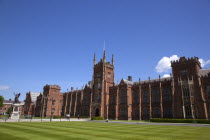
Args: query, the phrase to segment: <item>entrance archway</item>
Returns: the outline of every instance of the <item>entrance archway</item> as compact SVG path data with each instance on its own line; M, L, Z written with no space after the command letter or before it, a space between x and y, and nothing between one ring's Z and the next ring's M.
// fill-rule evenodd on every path
M95 111L95 116L98 117L99 115L99 111L98 107Z

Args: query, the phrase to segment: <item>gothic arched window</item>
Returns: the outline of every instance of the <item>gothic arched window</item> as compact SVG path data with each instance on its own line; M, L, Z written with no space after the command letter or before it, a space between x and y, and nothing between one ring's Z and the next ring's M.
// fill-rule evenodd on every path
M139 102L139 96L138 92L134 91L133 92L132 100L133 104L138 104Z
M115 116L116 112L115 109L112 109L111 111L111 115Z
M134 110L133 108L133 116L138 117L139 115L139 111L136 107Z
M143 103L149 103L149 92L150 91L147 90L143 91Z
M172 116L172 108L171 107L167 107L163 109L165 110L163 112L164 118L171 118Z
M122 89L120 93L120 103L122 104L126 104L127 102L127 94L125 89Z
M163 102L170 102L172 98L171 89L169 88L163 88L163 93L162 91L163 95Z
M95 96L95 102L101 102L101 94L100 93L96 93Z
M152 101L155 102L160 102L160 95L159 90L160 89L156 88L152 90Z
M190 106L185 106L185 109L186 117L192 117L191 108Z
M143 108L143 116L145 117L149 117L149 109L147 108Z
M160 118L160 109L158 108L154 108L153 111L153 118Z
M125 108L120 108L120 116L126 116L127 114L127 109Z
M116 95L113 95L111 98L111 104L116 104Z

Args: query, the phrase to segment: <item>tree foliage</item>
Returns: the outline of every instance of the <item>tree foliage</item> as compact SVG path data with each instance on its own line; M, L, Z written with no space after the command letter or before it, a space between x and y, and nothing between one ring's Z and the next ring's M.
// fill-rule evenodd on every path
M8 109L6 113L7 114L9 114L9 116L12 112L12 107L8 108Z
M0 107L2 107L3 106L4 98L3 96L0 96Z

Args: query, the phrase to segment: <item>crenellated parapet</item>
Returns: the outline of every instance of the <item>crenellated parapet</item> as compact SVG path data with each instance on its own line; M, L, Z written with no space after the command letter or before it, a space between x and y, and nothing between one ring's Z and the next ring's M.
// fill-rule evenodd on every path
M61 87L57 85L48 85L48 84L44 86L44 89L56 89L61 90Z
M201 69L201 65L199 61L198 57L190 57L188 58L184 57L180 57L180 59L178 60L171 61L171 66L173 67L177 65L184 64L194 64L192 63L198 64Z

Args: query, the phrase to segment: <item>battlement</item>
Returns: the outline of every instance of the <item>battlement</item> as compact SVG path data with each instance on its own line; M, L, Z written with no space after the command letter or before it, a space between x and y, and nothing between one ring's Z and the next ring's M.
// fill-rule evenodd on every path
M179 60L171 61L171 66L182 64L185 63L183 64L190 63L188 64L192 63L195 63L199 65L201 68L201 65L199 61L198 57L197 57L193 56L195 57L190 57L188 58L184 57L180 57L180 59Z
M95 64L95 66L99 66L100 65L101 66L103 64L107 65L109 67L113 67L114 65L110 62L103 62L103 60L101 58L99 62Z
M60 90L62 88L60 86L56 85L48 85L48 84L44 86L44 89L56 89Z

